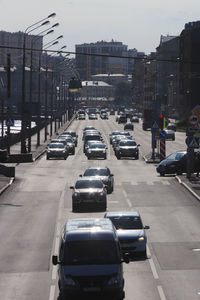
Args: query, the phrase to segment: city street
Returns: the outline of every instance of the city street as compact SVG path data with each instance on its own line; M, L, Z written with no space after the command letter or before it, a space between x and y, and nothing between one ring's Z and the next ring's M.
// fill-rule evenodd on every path
M156 171L155 164L146 164L142 157L151 151L151 132L142 130L141 119L139 124L134 123L134 129L131 133L140 147L139 160L125 158L118 161L109 142L109 134L114 130L123 130L123 124L117 124L114 116L110 116L108 120L74 120L69 128L76 131L78 135L78 144L75 155L69 155L67 160L59 159L46 160L45 154L34 162L16 165L16 179L9 189L4 192L0 199L0 238L1 242L0 253L0 299L13 300L56 300L59 294L58 287L57 267L53 266L51 262L51 254L58 254L59 242L63 226L67 219L85 217L103 217L105 212L79 213L72 213L72 192L69 187L73 185L79 176L89 166L108 166L114 175L114 192L107 195L107 211L128 210L135 210L139 212L145 225L149 225L150 229L146 232L148 239L148 255L147 259L136 258L128 264L124 264L125 290L125 300L197 300L200 296L200 217L200 203L178 183L174 176L161 177ZM82 129L88 125L92 125L101 132L108 149L107 160L88 160L83 152ZM185 140L185 133L175 132L176 137L175 141L166 141L167 154L180 150L186 149Z

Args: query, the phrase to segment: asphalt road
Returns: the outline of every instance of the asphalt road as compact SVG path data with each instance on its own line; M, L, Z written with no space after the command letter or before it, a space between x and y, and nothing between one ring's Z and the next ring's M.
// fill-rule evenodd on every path
M85 167L107 165L114 175L115 185L113 193L107 196L108 202L108 210L136 210L140 212L145 225L150 225L150 230L147 231L148 241L148 259L142 260L135 260L124 266L126 300L193 300L200 299L200 206L199 202L176 181L173 176L160 177L156 172L154 164L146 164L141 155L150 152L150 132L143 131L140 124L136 124L133 134L140 145L140 160L126 159L117 160L109 143L109 133L116 129L123 129L123 125L115 123L115 117L113 116L108 120L86 121L74 121L69 129L78 131L79 139L75 156L69 156L67 160L46 160L45 155L33 163L27 164L21 164L16 167L16 179L12 186L0 197L0 299L7 300L52 300L57 299L58 295L56 267L51 265L51 255L58 252L58 246L61 230L67 218L84 217L102 217L105 213L72 213L71 192L69 186L74 184L79 175L84 173ZM93 125L101 131L108 146L107 160L88 160L83 153L82 136L82 128L89 124ZM176 140L167 142L167 153L185 148L185 135L181 133L176 133Z

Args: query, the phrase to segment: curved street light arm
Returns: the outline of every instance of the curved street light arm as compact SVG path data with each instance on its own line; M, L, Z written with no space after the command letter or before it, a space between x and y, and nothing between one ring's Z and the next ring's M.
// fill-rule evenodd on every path
M53 14L48 15L46 18L42 19L39 21L27 27L24 32L27 33L28 29L29 29L34 26L38 25L39 23L43 22L48 19L52 17L56 16L56 13L51 13Z

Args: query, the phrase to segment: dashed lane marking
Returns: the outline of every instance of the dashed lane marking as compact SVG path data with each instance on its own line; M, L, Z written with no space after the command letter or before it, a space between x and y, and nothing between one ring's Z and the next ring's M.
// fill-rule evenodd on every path
M51 285L49 297L49 300L53 300L55 296L55 285Z
M160 297L161 300L166 300L166 299L162 286L158 285L160 286L157 286L157 287Z
M149 248L147 244L147 256L149 257L148 261L149 261L150 266L154 279L159 279L159 277L154 263L152 258L151 257L150 249Z

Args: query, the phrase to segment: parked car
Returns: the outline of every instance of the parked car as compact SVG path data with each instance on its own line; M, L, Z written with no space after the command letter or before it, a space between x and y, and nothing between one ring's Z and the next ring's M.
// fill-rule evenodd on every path
M119 159L122 157L134 157L136 159L140 158L139 157L139 148L140 144L136 144L136 142L132 140L121 140L118 145L115 149L115 153L118 160Z
M124 130L134 130L134 126L131 122L127 122L124 126Z
M59 299L70 299L76 297L76 299L99 299L99 295L103 299L123 300L125 296L124 289L124 282L122 262L129 263L129 258L127 254L121 255L119 240L115 228L109 219L101 218L76 218L67 220L61 235L59 251L59 255L52 255L52 261L53 265L58 265L58 275Z
M88 209L92 208L96 210L96 209L100 209L104 211L106 210L107 206L107 194L106 189L103 183L100 179L96 179L93 177L83 177L79 179L76 182L75 186L73 186L69 187L73 190L72 193L72 211L78 211L84 208Z
M90 143L86 149L85 147L85 153L88 159L93 158L101 158L105 159L107 158L106 145L103 143L91 143L91 145Z
M146 248L147 242L147 237L145 231L145 230L150 228L148 225L144 226L140 215L137 211L116 211L112 212L107 212L104 217L110 219L115 227L116 228L119 239L123 253L127 253L127 252L131 255L138 253L142 255L145 259L147 256L147 252L146 254L147 246Z
M85 171L83 175L84 176L91 176L99 179L102 180L102 181L106 188L108 193L112 193L114 189L114 175L113 175L108 167L101 167L97 166L99 167L88 167ZM81 175L80 175L81 177L83 176Z
M157 167L156 166L156 171L162 176L164 176L166 174L174 174L181 175L181 174L186 172L186 157L187 151L183 150L184 151L179 151L172 153L159 163Z
M65 147L63 143L50 143L46 150L46 159L49 160L49 158L64 158L66 161L68 154L68 150L66 146Z

